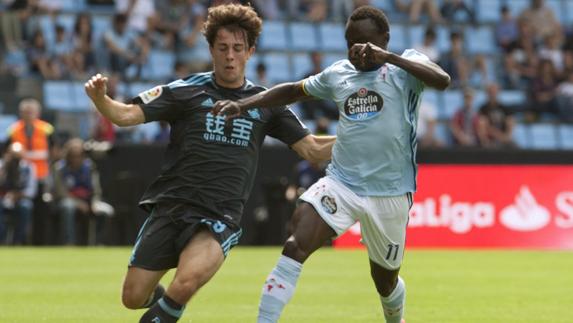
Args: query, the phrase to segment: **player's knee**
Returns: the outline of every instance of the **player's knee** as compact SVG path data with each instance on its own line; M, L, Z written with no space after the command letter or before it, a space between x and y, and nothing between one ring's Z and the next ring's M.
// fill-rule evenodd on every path
M126 308L131 309L137 309L141 308L145 301L148 295L144 295L136 290L138 289L131 286L124 286L122 292L122 303Z
M178 298L188 299L192 297L197 291L201 287L199 281L201 280L197 277L193 276L186 277L178 277L174 279L171 286L173 291L174 291L178 294Z
M310 252L304 249L294 237L295 236L291 236L286 242L283 249L283 254L288 257L302 263L309 257L310 253Z

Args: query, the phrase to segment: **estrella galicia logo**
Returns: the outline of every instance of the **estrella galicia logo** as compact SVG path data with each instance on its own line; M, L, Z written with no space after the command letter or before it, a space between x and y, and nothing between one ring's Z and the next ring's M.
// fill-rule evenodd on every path
M363 120L368 119L374 116L378 113L383 109L384 102L382 97L377 93L369 90L365 88L360 88L357 93L355 93L348 97L344 105L344 109L345 115L351 119L356 120Z
M254 119L260 120L261 118L260 112L258 108L254 108L249 110L248 111L249 116Z
M326 195L321 198L321 202L322 206L327 213L334 214L337 210L337 206L336 202L334 198L327 195Z

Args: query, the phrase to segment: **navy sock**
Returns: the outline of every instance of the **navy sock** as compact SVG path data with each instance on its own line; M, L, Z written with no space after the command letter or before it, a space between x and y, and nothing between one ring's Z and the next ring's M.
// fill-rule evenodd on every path
M172 299L167 295L163 295L152 307L147 310L141 318L139 322L142 323L173 323L177 322L182 315L184 310L184 306L178 303Z
M154 291L146 302L142 307L143 308L148 308L155 304L160 298L164 295L165 291L164 287L162 285L158 284Z

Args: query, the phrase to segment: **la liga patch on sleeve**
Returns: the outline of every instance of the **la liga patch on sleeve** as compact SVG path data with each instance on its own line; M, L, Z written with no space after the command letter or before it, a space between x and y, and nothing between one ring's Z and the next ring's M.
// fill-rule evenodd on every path
M144 104L147 104L151 102L160 97L163 91L163 87L161 86L156 86L156 87L140 93L138 96L140 97Z

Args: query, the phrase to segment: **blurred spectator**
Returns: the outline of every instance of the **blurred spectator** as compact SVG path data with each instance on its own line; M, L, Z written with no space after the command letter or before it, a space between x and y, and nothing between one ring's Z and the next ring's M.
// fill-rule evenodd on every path
M181 79L184 79L190 75L189 69L187 65L184 63L180 61L176 61L174 65L174 76L168 80L168 83Z
M325 100L309 100L307 101L301 101L301 110L304 119L316 120L318 117L323 116L329 119L334 120L338 120L338 110L336 106ZM306 78L319 73L322 71L322 54L319 52L311 52L310 55L312 64L312 68L309 72L305 74L304 78Z
M158 124L158 130L155 134L153 140L154 143L166 144L169 143L170 139L170 126L168 122L164 121L160 121Z
M34 197L33 230L34 243L46 243L50 234L49 227L46 202L43 197L48 190L49 166L50 154L54 141L53 133L55 129L48 123L39 119L41 111L41 105L37 100L28 98L21 101L19 105L20 119L9 127L8 132L10 143L20 143L24 148L24 158L34 165L37 184L36 196Z
M127 30L126 25L127 17L123 14L116 14L113 19L112 29L109 30L104 33L104 42L110 53L110 65L112 72L120 73L124 77L126 77L126 72L128 67L133 64L137 66L137 76L140 76L141 66L145 61L149 50L148 45L144 38L133 33Z
M435 62L439 62L440 58L440 54L436 42L437 36L435 31L430 25L426 30L424 36L423 43L415 46L414 49L426 55L431 61Z
M115 0L116 8L116 13L123 14L126 18L127 26L127 30L135 32L141 35L147 33L149 30L149 23L155 13L155 7L154 0Z
M530 88L529 93L531 96L531 106L527 115L527 121L536 121L540 115L549 113L550 114L558 115L557 92L558 82L556 78L556 73L553 65L551 61L546 59L540 61L536 77L533 81Z
M435 1L431 0L411 0L404 2L404 0L395 0L395 5L398 10L403 12L407 12L409 16L409 21L412 23L418 23L421 15L423 11L427 12L430 18L431 23L435 24L444 22L437 5Z
M57 65L52 61L48 51L44 36L41 30L37 30L33 33L30 45L27 51L27 58L30 64L30 71L38 74L45 79L59 79L61 75L60 71Z
M352 13L355 8L359 5L365 5L363 4L356 4L357 1L339 0L332 0L330 6L330 11L331 15L330 16L333 21L340 22L346 22L348 18Z
M87 74L94 70L96 64L95 61L93 31L92 19L90 13L81 13L76 16L76 19L74 25L73 44L74 48L73 55L73 68L76 78L81 79L85 79Z
M159 47L167 49L172 49L179 45L179 31L184 30L191 19L192 15L191 10L193 1L185 0L168 0L166 1L156 1L155 5L156 9L153 18L153 24L155 32L152 37L154 40L155 47ZM155 36L159 34L159 38Z
M474 95L470 89L465 89L463 95L463 105L454 115L450 123L450 129L454 139L454 143L460 146L468 147L476 145L476 129L477 117L473 109Z
M511 12L508 7L504 5L501 8L501 20L496 24L495 31L495 37L497 45L502 48L507 53L515 43L519 36L519 32L518 25L516 19L512 17Z
M521 13L519 18L521 22L529 24L532 27L535 41L538 42L555 33L561 34L561 29L560 25L551 9L545 5L543 0L530 0L530 7L526 9Z
M303 10L306 14L305 19L311 22L320 22L325 20L327 16L328 12L327 0L301 0L303 8Z
M76 229L76 215L85 220L89 217L95 216L96 226L96 235L95 240L99 242L100 240L102 225L104 220L102 215L112 215L111 207L101 201L101 191L99 175L93 161L86 156L84 152L82 140L76 138L68 141L64 147L64 158L55 164L54 183L54 196L58 204L58 212L61 222L61 239L64 244L74 244L77 242Z
M539 54L540 59L547 59L551 61L555 69L558 79L562 79L562 77L565 67L564 65L565 61L564 53L561 46L561 38L559 34L555 33L545 37L543 45L540 49Z
M464 86L468 84L471 68L469 59L463 48L463 35L457 31L453 31L450 35L451 47L450 51L441 55L440 64L445 71L451 76L452 86L457 87Z
M201 34L202 29L205 18L206 10L202 4L198 2L193 2L191 5L191 18L189 22L181 32L180 36L182 40L177 52L178 60L186 64L190 73L204 72L210 68L211 59L209 49L209 45L206 40Z
M567 78L565 81L560 84L557 90L557 97L560 116L561 116L560 121L568 122L573 124L573 70L569 70L571 71L566 72Z
M55 30L55 39L53 44L49 47L50 51L50 55L52 62L55 66L59 73L61 78L69 78L73 68L72 53L73 48L71 43L70 38L66 31L64 27L60 25L56 25Z
M4 48L11 52L24 47L24 32L22 26L22 15L27 7L27 1L17 0L12 0L10 1L3 1L6 7L5 11L1 13L0 21L1 25L2 37Z
M281 10L280 9L278 0L254 0L253 3L254 6L257 10L259 14L263 19L270 20L277 20L282 18Z
M312 163L306 160L302 160L296 164L292 173L290 183L286 191L286 199L290 202L295 202L301 194L308 189L311 185L315 183L321 178L325 175L326 164L320 164Z
M445 0L442 5L440 12L442 16L446 21L450 23L455 22L468 22L475 23L475 14L474 10L467 5L465 1L461 0Z
M420 148L430 148L441 147L445 144L436 137L437 111L434 105L426 102L422 102L420 106L419 111L417 126L417 140Z
M269 81L267 77L267 71L266 66L263 62L259 62L256 67L256 78L254 81L255 84L268 88L270 88L272 85Z
M25 244L29 233L29 228L30 220L33 209L33 200L36 194L37 186L34 166L23 158L24 148L22 144L17 142L10 145L4 155L3 160L0 160L0 244L6 243L18 245ZM13 224L13 233L10 241L7 241L7 225L9 222ZM7 221L9 217L11 220Z
M487 92L488 98L485 104L482 105L479 110L477 129L476 129L479 145L483 147L509 147L514 146L513 139L513 134L514 120L509 111L508 108L499 102L498 97L499 88L497 84L490 83L487 87Z
M325 117L319 117L316 121L316 127L314 133L314 134L319 135L333 135L335 134L331 133L330 128L331 120Z

